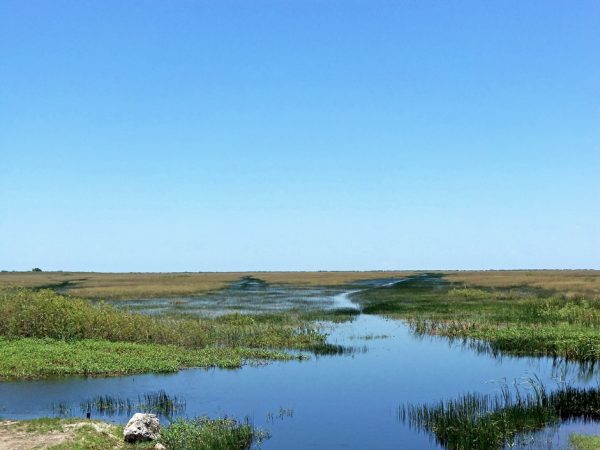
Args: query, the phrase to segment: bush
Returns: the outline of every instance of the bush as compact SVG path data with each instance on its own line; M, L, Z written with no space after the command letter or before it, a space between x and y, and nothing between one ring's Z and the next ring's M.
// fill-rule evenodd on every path
M161 434L160 442L169 449L186 450L240 450L250 448L253 442L259 442L269 437L265 433L255 429L247 422L241 423L229 418L211 420L207 416L194 419L178 419L169 425Z

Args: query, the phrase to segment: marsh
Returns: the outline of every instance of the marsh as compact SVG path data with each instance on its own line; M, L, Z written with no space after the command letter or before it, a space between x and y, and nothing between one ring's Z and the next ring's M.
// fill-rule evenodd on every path
M541 354L536 348L523 352L495 348L485 336L437 332L422 327L413 320L417 316L455 324L458 316L468 323L474 318L467 311L476 311L483 317L506 317L507 309L518 311L543 298L561 301L555 292L551 297L537 286L516 288L508 282L512 297L507 299L502 287L468 287L453 282L444 274L419 274L403 278L384 276L378 279L356 280L339 285L316 286L303 284L269 283L257 277L241 277L222 289L191 298L185 296L186 308L177 310L177 297L170 297L164 307L157 310L157 299L114 300L115 314L130 309L155 317L197 317L209 324L233 316L242 327L245 321L277 321L278 315L298 314L324 336L328 345L349 350L327 354L283 343L281 350L300 357L281 361L266 357L263 363L251 358L238 369L191 368L171 374L142 374L105 378L57 377L25 381L6 381L0 384L0 415L20 419L48 416L81 416L81 405L109 394L128 406L149 393L159 391L185 404L185 408L175 408L170 418L203 416L247 419L258 429L267 429L271 436L261 444L262 448L386 448L426 449L445 448L434 435L401 418L401 410L408 405L427 405L466 394L496 395L510 386L528 394L531 387L527 380L538 379L550 393L565 387L591 388L596 385L599 374L593 359L571 358L571 353ZM505 445L516 443L533 448L567 448L572 433L594 433L598 427L595 417L572 417L564 420L549 420L507 438ZM95 417L117 423L126 421L130 412L127 406L94 410ZM564 296L558 310L567 306L572 313L559 321L579 327L578 317L595 317L588 312L579 316L570 296ZM547 313L547 323L557 324L558 316ZM477 306L494 298L498 306ZM500 330L506 328L508 323L495 320ZM337 307L346 314L332 315ZM378 314L366 313L379 308ZM277 414L283 410L294 414ZM355 313L347 311L353 305Z

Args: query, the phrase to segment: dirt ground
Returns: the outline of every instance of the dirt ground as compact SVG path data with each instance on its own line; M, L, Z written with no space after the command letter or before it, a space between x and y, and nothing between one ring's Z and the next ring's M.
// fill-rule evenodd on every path
M65 443L74 439L76 430L86 425L91 425L99 432L107 432L111 425L88 422L79 422L63 425L60 430L36 431L24 426L21 422L13 421L0 421L0 450L30 450L34 449L38 450L47 449L57 445Z

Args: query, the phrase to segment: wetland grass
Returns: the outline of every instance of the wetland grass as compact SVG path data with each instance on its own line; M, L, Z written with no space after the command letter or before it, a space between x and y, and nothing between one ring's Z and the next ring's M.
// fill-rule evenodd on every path
M286 352L263 349L243 348L212 347L193 349L172 345L144 344L95 340L83 340L67 341L44 338L21 338L7 339L0 337L0 379L31 379L58 376L80 375L85 376L98 376L127 375L141 373L174 373L183 368L200 367L204 368L215 367L231 369L238 368L247 363L300 359L303 355L296 355Z
M405 282L391 286L370 289L357 294L355 298L361 303L364 313L385 315L406 320L416 333L477 340L487 343L492 351L520 355L561 357L579 361L592 361L600 359L600 301L582 296L573 296L572 292L562 292L539 286L537 282L530 285L492 287L451 283L443 273L417 275ZM578 286L581 292L585 291L580 282ZM595 286L595 281L589 284Z
M553 392L547 393L543 386L533 383L533 392L523 395L517 388L513 391L505 387L500 395L467 394L453 400L444 401L431 405L404 405L399 408L399 418L412 427L426 432L434 437L439 444L446 448L456 450L493 450L516 445L520 436L540 430L561 420L575 419L600 421L600 390L565 387Z
M128 398L118 398L107 395L97 396L91 399L86 400L80 403L80 412L83 414L89 414L107 416L121 415L125 414L130 415L135 412L141 412L157 414L170 419L175 415L183 413L186 407L185 400L168 394L163 390L156 392L151 392L138 396L137 400Z
M574 434L570 436L570 442L572 450L600 450L600 436L594 436L578 434Z
M59 295L50 290L10 289L0 291L0 336L11 338L18 337L49 338L70 341L88 339L154 344L175 345L191 348L202 348L210 346L303 349L325 341L325 337L313 324L293 316L279 316L277 321L234 314L213 319L181 316L174 317L145 315L127 312L102 303L93 304L86 300Z
M105 304L93 304L86 300L59 295L50 290L8 289L0 291L0 341L0 378L30 378L54 375L74 375L125 374L151 372L171 372L188 367L239 367L247 361L258 360L282 360L303 357L290 355L286 350L312 350L324 345L326 337L315 324L291 315L284 315L256 318L234 314L213 319L184 317L157 317L123 311Z

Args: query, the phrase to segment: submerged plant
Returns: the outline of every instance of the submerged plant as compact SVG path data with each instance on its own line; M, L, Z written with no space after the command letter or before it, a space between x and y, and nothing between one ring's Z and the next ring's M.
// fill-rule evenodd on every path
M52 410L54 415L56 416L63 417L67 417L71 415L71 406L68 404L63 402L59 402L57 403L53 403L52 406Z
M163 390L156 392L148 393L138 398L138 408L146 412L156 413L168 418L170 421L174 414L179 414L185 411L186 405L186 401L175 396L170 396Z
M135 403L128 399L117 398L107 395L102 395L87 400L80 403L80 409L82 413L91 415L91 413L109 416L124 414L129 414L135 409Z

